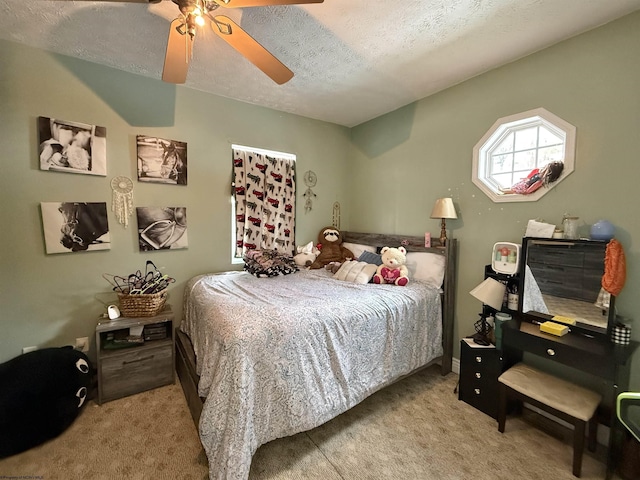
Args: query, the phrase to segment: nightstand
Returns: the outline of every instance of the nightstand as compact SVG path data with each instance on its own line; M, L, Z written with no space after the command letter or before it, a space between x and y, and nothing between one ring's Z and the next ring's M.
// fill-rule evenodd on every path
M174 315L169 305L164 311L155 316L134 318L121 317L117 319L98 323L96 327L96 341L98 384L98 404L158 387L174 383L174 331L173 327ZM136 342L129 335L142 329L142 342Z
M461 339L461 346L459 386L459 399L496 419L498 414L498 378L502 371L502 359L501 352L492 345L488 346L481 346L476 344L470 339Z

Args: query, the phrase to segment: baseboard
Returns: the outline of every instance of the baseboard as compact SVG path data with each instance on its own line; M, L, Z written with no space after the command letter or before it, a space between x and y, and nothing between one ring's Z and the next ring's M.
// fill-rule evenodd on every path
M457 358L452 358L452 371L457 374L459 375L460 373L460 360Z

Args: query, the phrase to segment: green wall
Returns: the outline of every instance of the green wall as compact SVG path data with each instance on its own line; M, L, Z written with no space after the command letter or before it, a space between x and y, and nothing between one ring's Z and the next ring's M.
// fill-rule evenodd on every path
M342 229L412 234L439 233L439 221L428 218L435 198L453 196L460 218L449 222L450 234L461 240L455 338L471 334L481 306L468 293L481 279L495 241L519 241L531 217L558 224L566 212L582 217L584 234L601 217L617 225L617 238L624 244L627 261L627 284L617 302L619 313L634 318L640 316L638 248L633 239L640 238L640 223L636 218L640 115L639 12L490 72L351 129L245 104L10 43L0 41L0 113L3 174L0 179L3 208L0 213L1 271L0 362L18 354L24 345L64 345L79 336L90 336L103 306L93 297L109 288L101 273L123 273L143 266L147 257L180 281L170 290L170 301L179 311L184 283L193 274L237 268L229 263L229 150L232 142L298 154L298 173L313 169L319 177L313 211L305 214L299 188L297 244L314 239L320 227L331 222L331 207L336 200L342 203ZM189 248L183 251L138 253L134 223L125 231L110 213L112 249L106 252L45 255L39 207L41 201L110 201L109 180L116 175L135 176L135 135L141 133L188 142L189 154L189 186L181 187L135 183L135 205L183 205L188 208ZM576 171L539 201L530 203L494 204L471 181L472 148L497 118L538 107L544 107L577 127ZM39 115L107 126L108 177L93 177L40 171L38 166L36 120ZM640 340L640 323L635 323L632 338ZM640 359L636 354L632 374L637 375Z
M147 258L178 281L169 290L169 301L180 316L184 283L195 274L241 268L231 264L231 215L230 192L232 143L296 153L298 174L312 168L319 177L312 211L305 214L302 182L298 185L297 238L301 244L315 239L320 228L331 223L333 201L343 204L343 226L348 212L346 197L348 187L346 168L350 147L350 131L346 128L243 103L11 43L0 40L0 136L1 152L0 267L0 362L16 356L24 346L59 346L73 343L76 337L92 336L98 315L106 310L95 294L104 301L115 300L102 273L127 274L145 266ZM189 249L176 251L138 252L135 216L131 216L129 228L125 230L108 211L112 245L109 251L49 255L45 254L39 202L74 201L103 201L111 207L110 179L120 174L136 179L136 134L146 134L188 143L188 187L133 182L135 206L187 206ZM36 117L43 116L104 126L107 130L108 177L39 171Z
M618 313L633 318L640 319L640 250L637 245L640 235L638 180L640 176L640 12L619 20L482 75L352 129L354 151L350 166L352 175L357 179L351 193L351 228L355 230L388 231L421 235L424 231L439 232L439 220L430 220L429 215L436 197L452 196L460 218L448 222L452 235L460 240L456 338L471 335L482 306L467 293L483 279L483 267L490 262L492 246L497 241L520 242L529 219L541 219L559 225L564 213L578 215L582 221L581 234L588 235L590 225L604 217L617 226L616 238L624 245L627 263L627 283L617 301ZM498 118L542 106L577 127L577 145L575 171L537 202L515 203L494 203L471 182L472 148ZM639 388L640 354L635 354L632 369L632 387ZM640 339L640 320L636 319L631 338Z

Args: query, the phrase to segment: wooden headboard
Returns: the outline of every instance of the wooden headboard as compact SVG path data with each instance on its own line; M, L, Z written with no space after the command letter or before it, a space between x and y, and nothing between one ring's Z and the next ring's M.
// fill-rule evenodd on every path
M453 343L455 308L457 251L457 239L447 239L445 245L442 245L439 239L431 239L431 247L424 247L424 237L389 234L364 233L341 231L343 242L362 244L381 248L385 246L395 247L402 246L409 252L428 252L445 256L445 273L443 285L442 303L443 345L442 375L445 375L452 371Z

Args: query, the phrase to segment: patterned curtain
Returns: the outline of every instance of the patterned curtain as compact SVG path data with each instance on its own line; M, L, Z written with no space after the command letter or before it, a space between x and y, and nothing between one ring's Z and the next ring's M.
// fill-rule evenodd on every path
M295 200L296 196L294 160L233 148L233 193L235 201L236 244L235 257L243 257L247 250L256 249L269 249L291 255L295 253L294 231L295 225Z

